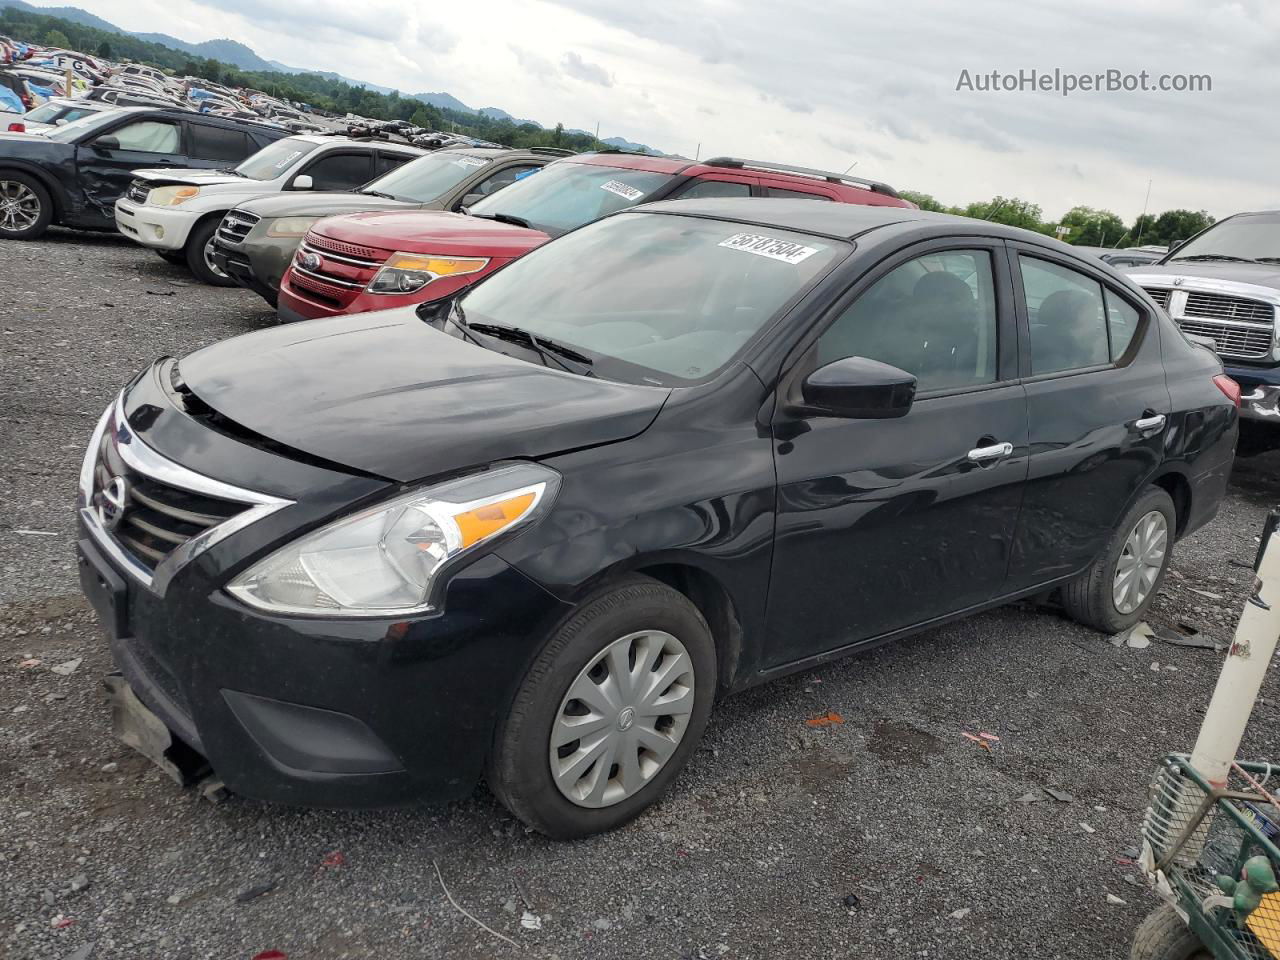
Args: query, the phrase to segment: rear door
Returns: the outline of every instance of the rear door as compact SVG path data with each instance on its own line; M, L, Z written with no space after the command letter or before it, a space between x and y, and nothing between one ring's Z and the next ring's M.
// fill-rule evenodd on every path
M1010 576L1010 589L1027 588L1079 572L1100 553L1126 508L1162 460L1171 407L1159 342L1159 328L1140 301L1108 278L1105 272L1032 245L1010 244L1010 265L1014 276L1030 434L1030 465Z
M768 605L766 668L809 658L965 610L1003 594L1027 466L1027 408L1017 369L1016 323L1009 267L1002 241L965 237L915 244L885 261L847 293L781 380L773 425L778 491L775 544ZM913 373L918 379L917 399L908 414L900 419L862 420L794 414L800 380L817 368L850 355L879 360Z
M182 124L178 120L157 116L145 116L131 119L96 133L92 138L77 145L76 158L79 179L85 198L87 219L98 219L105 225L114 224L114 201L124 193L132 179L132 170L148 168L188 166L188 158L184 152Z

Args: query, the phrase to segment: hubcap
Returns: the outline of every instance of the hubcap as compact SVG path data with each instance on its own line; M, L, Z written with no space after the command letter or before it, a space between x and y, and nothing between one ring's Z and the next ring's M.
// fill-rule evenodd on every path
M1113 600L1118 613L1129 614L1138 609L1148 598L1163 567L1168 546L1168 523L1160 511L1151 511L1139 519L1126 540L1117 564L1113 584Z
M11 232L18 232L32 227L38 220L41 213L41 205L39 197L26 185L17 181L0 180L0 229Z
M657 775L675 752L687 728L695 698L695 669L685 647L676 637L661 631L641 631L618 638L593 658L572 683L561 704L552 728L548 753L552 776L560 792L575 805L592 808L609 807L635 794Z
M219 267L213 257L214 245L212 237L206 244L204 251L204 259L207 266L214 275L220 278L226 278L227 274Z

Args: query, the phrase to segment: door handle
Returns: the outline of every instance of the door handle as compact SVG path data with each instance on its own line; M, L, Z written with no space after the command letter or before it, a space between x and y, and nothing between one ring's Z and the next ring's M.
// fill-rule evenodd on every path
M981 463L1009 456L1013 453L1013 444L1008 441L987 446L975 448L969 451L967 458L970 462Z
M1163 429L1166 422L1166 415L1158 414L1159 415L1146 416L1135 421L1133 426L1137 431L1144 432L1157 431Z

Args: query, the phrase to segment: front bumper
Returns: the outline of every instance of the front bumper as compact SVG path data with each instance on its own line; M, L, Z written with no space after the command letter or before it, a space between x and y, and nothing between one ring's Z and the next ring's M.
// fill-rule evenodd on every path
M117 228L122 234L143 245L155 249L176 251L184 248L191 229L199 217L197 213L177 208L149 206L122 198L115 201L115 217Z
M254 267L253 261L245 251L228 245L215 238L212 257L216 265L239 285L256 293L274 307L277 305L278 276L273 286L269 278L260 278Z
M183 746L206 759L214 777L244 796L280 803L333 807L373 807L465 797L481 776L495 726L547 630L566 612L565 604L491 553L460 570L447 585L441 611L412 617L352 619L271 615L240 604L221 589L230 577L289 538L300 524L314 525L319 515L302 498L228 535L161 576L149 577L124 555L120 542L97 521L92 503L80 511L78 550L82 587L108 635L114 662L133 692ZM209 437L197 444L192 429L207 429L171 408L146 376L131 389L126 427L130 444L167 439L185 451L207 449L224 463L230 437ZM321 484L327 472L314 468L306 481L328 492L327 512L359 488L365 498L385 483L339 479L339 486ZM257 473L272 455L243 446L237 468Z
M293 274L287 271L280 282L277 306L281 319L286 321L314 319L412 306L450 295L459 287L455 284L431 283L431 296L425 290L412 294L400 295L373 294L364 290L334 292L333 296L318 295L316 291L309 291L292 282Z
M1224 372L1241 386L1240 415L1242 419L1280 424L1280 367L1258 367L1226 366Z

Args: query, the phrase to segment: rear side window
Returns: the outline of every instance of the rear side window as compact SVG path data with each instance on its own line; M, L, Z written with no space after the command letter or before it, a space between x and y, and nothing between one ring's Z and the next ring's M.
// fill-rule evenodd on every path
M213 160L240 161L255 151L247 135L240 131L192 123L191 128L191 156L198 159Z
M404 154L388 152L379 152L376 157L374 177L377 177L397 168L416 157Z
M747 183L713 180L701 180L694 183L677 195L676 199L721 198L749 197L751 193L751 186Z
M1113 362L1118 360L1127 350L1138 328L1140 315L1137 310L1108 290L1105 295L1107 312L1108 330L1110 341L1110 357Z
M332 153L316 160L310 164L301 172L312 177L314 190L348 190L366 183L372 179L371 164L371 153Z
M1091 278L1072 269L1027 256L1020 256L1019 260L1030 323L1030 343L1033 375L1070 371L1108 363L1111 359L1108 336L1108 321L1101 284Z
M767 196L774 198L801 199L833 201L833 198L825 194L799 191L772 187L767 187Z

